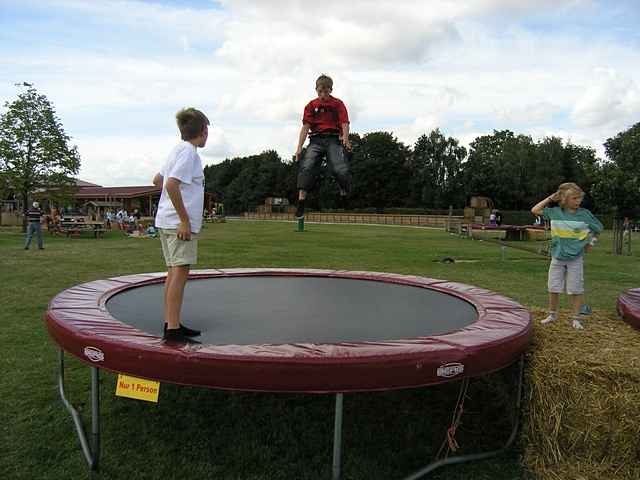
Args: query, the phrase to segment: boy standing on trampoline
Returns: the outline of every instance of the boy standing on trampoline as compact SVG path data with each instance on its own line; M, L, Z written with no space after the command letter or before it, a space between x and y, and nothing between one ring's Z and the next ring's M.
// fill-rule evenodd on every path
M190 266L197 264L197 237L202 225L204 198L204 177L202 163L196 149L204 147L207 141L209 120L202 112L193 108L188 108L177 112L176 118L182 141L171 152L162 170L154 176L153 183L158 187L163 186L154 223L159 230L162 249L168 270L165 285L164 304L165 324L164 339L183 342L193 342L192 337L200 335L200 331L189 328L180 323L180 315L185 285L188 278Z
M548 274L549 306L549 315L540 323L547 324L557 319L559 303L559 294L565 291L572 298L573 316L572 326L577 329L584 329L580 314L583 298L584 288L583 265L584 252L589 250L595 243L596 237L603 229L601 222L588 210L579 207L585 195L581 188L574 183L563 183L559 187L557 192L538 203L531 210L534 215L539 215L550 221L552 242L551 249L552 258ZM558 202L560 206L552 207L547 207L552 202Z
M331 78L323 74L316 81L316 90L318 97L307 104L304 109L303 122L296 151L296 162L300 160L298 175L298 206L296 212L296 218L304 218L306 192L313 186L316 166L326 156L327 162L338 182L343 201L349 191L351 182L350 172L345 157L345 150L351 150L351 145L349 139L349 120L347 110L343 102L331 95L333 82ZM300 156L308 134L311 141L301 162Z

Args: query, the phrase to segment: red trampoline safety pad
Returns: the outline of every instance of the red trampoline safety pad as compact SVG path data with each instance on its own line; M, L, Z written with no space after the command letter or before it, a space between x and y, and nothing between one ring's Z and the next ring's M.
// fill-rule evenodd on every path
M633 327L640 329L640 288L625 290L618 298L617 305L617 310L622 318Z
M419 387L484 374L504 368L517 359L527 347L531 334L531 315L524 307L510 299L485 289L449 281L387 273L329 270L293 269L218 269L192 271L190 281L207 278L244 277L313 277L367 280L424 288L457 297L471 304L478 312L477 320L466 327L439 335L381 341L333 343L255 344L248 345L168 344L160 337L147 333L113 318L105 306L110 297L129 289L165 282L166 273L139 274L89 282L63 291L50 301L45 318L50 335L61 348L92 366L165 382L222 389L250 391L324 393L386 390Z

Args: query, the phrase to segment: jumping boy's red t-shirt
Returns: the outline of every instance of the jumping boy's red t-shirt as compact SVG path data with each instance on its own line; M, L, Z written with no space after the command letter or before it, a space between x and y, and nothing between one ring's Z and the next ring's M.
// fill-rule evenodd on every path
M325 133L332 133L341 134L342 130L342 124L349 123L347 110L343 102L335 97L330 96L325 100L317 98L308 103L304 109L303 124L310 124L310 135Z

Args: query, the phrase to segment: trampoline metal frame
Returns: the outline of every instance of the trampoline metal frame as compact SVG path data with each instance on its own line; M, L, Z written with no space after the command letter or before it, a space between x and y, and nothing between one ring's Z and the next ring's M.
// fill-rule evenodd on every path
M66 397L64 385L64 351L61 347L59 354L59 369L58 386L59 394L64 405L72 417L82 452L88 465L92 471L97 471L99 467L100 453L100 390L99 367L91 367L91 444L89 443L80 414ZM512 422L512 431L505 444L501 447L492 451L453 456L433 461L402 480L416 480L439 468L444 466L486 459L499 455L506 451L514 443L518 430L522 399L524 368L524 354L521 355L519 360L517 390L515 396L515 407ZM332 480L341 480L343 405L343 393L335 393L333 458L332 467ZM463 380L463 384L469 380L468 376Z

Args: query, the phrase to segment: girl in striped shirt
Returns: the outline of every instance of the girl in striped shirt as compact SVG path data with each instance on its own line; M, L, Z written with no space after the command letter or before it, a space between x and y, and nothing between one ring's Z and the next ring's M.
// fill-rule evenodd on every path
M583 259L585 251L589 251L596 241L596 236L603 230L603 225L589 210L579 207L584 197L584 191L574 183L563 183L559 187L557 192L538 203L531 210L534 215L539 215L551 223L551 261L548 274L549 308L549 315L540 323L547 324L557 319L559 303L559 294L565 291L572 298L573 316L572 324L575 329L584 329L580 314L584 290ZM558 202L559 206L553 207L547 206L553 202Z

